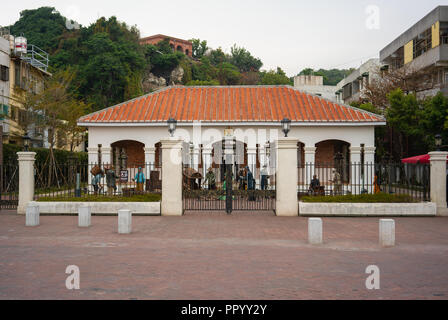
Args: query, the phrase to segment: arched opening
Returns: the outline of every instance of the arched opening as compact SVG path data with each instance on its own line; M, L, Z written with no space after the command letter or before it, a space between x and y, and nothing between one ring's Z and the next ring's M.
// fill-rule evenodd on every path
M238 178L238 172L248 166L248 161L247 144L243 142L234 139L229 142L225 140L215 142L212 146L212 152L211 156L212 160L212 164L211 166L214 172L218 182L222 183L225 179L226 171L226 157L224 152L225 148L231 146L233 149L233 154L234 154L232 166L232 173L233 177ZM256 165L252 168L250 168L255 175L256 169Z
M183 52L183 50L182 46L178 45L176 49L178 52Z
M175 49L174 45L170 43L170 48L171 46L172 51L175 51Z
M143 166L145 163L145 158L144 151L145 145L140 142L132 140L124 140L115 142L111 145L112 149L113 163L114 167L118 167L123 166L123 162L126 161L126 167L130 167Z
M350 144L344 141L338 140L325 140L316 144L315 163L315 173L320 176L322 181L328 181L332 180L333 173L334 168L341 176L342 182L348 183L350 178Z
M185 53L188 57L190 54L188 49L186 49L185 52Z

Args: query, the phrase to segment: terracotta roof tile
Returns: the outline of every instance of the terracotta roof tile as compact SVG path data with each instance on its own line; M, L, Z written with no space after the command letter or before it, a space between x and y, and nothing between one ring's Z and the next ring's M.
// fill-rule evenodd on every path
M300 91L288 86L232 86L190 87L176 86L166 88L155 92L85 116L79 119L79 123L87 125L91 123L103 123L166 122L168 118L173 117L182 122L202 121L211 122L215 121L244 122L277 122L286 117L296 122L385 122L383 117L362 110L332 102Z

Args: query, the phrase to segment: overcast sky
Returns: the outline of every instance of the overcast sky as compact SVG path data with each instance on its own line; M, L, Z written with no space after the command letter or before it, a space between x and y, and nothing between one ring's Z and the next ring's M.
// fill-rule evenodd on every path
M355 67L372 57L378 57L380 50L438 5L448 5L448 1L422 0L249 0L146 0L142 1L130 0L110 0L106 1L80 0L64 0L50 1L22 0L20 1L2 1L0 12L0 25L9 25L19 19L20 11L45 6L53 6L65 16L75 19L83 25L89 25L101 16L109 17L113 15L130 25L137 25L143 36L162 34L185 39L198 38L207 40L210 47L216 48L220 46L228 53L234 43L247 49L264 63L263 69L270 69L280 65L290 77L306 67L319 68L340 68Z

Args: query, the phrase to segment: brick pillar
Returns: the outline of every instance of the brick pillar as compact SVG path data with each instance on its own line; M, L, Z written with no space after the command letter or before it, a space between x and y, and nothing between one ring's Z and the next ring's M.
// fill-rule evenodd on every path
M431 165L430 172L430 176L431 202L436 203L437 207L437 216L448 216L448 211L447 206L446 195L447 163L446 165L447 160L448 152L435 151L437 152L429 152Z
M34 195L34 172L35 152L18 152L19 172L19 196L17 212L19 214L26 214L26 208L29 202L33 201Z
M297 147L298 139L294 138L279 138L276 143L277 149L276 186L276 216L298 216L298 210L297 187L298 182L297 159Z
M183 214L182 197L182 144L183 140L178 138L169 138L161 140L162 148L162 197L161 212L162 216L180 216Z

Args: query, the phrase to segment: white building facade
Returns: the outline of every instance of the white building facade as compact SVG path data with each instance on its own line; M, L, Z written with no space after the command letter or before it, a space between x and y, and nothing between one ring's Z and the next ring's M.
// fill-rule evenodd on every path
M292 121L288 136L296 138L300 141L297 146L299 168L307 163L315 165L333 163L336 154L340 154L345 162L374 162L375 145L374 132L375 126L385 125L385 120L380 116L361 110L329 101L300 91L290 86L251 86L187 87L177 86L166 88L80 118L78 125L88 127L88 143L89 163L109 163L115 166L119 164L121 155L126 154L128 167L139 167L146 163L155 164L149 170L156 170L161 167L162 162L160 141L168 136L167 120L171 118L177 120L177 128L173 136L182 138L184 163L188 163L205 176L206 171L211 168L216 172L218 180L223 180L219 173L224 161L223 143L226 139L235 141L236 166L249 166L256 179L260 179L260 171L265 165L273 172L276 166L275 141L283 136L281 120L286 118Z

